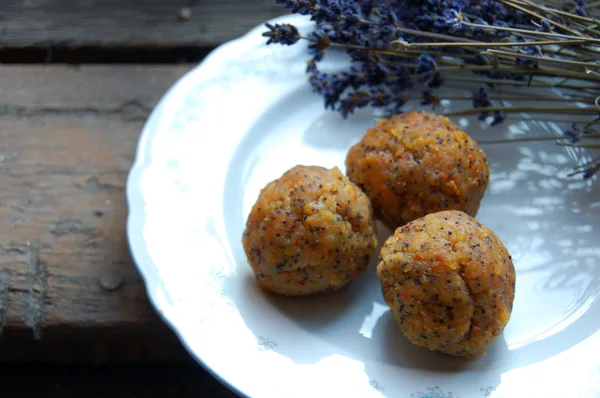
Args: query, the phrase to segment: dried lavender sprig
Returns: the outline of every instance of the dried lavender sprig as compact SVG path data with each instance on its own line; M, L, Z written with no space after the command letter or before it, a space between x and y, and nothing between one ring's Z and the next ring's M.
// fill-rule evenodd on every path
M525 142L548 141L554 141L558 144L564 146L574 146L573 143L563 142L563 140L568 139L573 139L568 137L552 136L543 136L541 137L525 137L508 139L490 140L478 140L478 143L483 145L490 144L499 144L520 143ZM600 138L600 135L593 135L586 138Z
M536 81L538 82L516 81L511 81L489 78L467 77L457 76L453 76L451 81L462 82L482 83L490 85L505 85L518 86L535 87L558 88L573 90L581 92L582 91L598 91L600 89L583 85L571 85L560 82L555 83ZM528 99L528 97L524 95L523 99Z
M482 29L499 30L517 34L524 34L532 36L540 36L557 38L572 39L580 39L582 36L561 34L555 32L533 31L535 30L522 29L504 26L486 25L479 24L466 21L461 22L466 26ZM597 39L591 38L585 38L593 40L590 42L596 42Z
M591 179L594 175L600 171L600 158L598 158L593 161L586 164L585 167L575 171L567 175L570 177L581 174L584 179Z
M580 39L558 40L548 40L525 42L503 42L485 43L485 48L496 47L526 47L538 45L551 45L553 44L570 45L592 43L600 43L600 40L596 40L584 38L578 38ZM482 43L470 42L433 42L429 43L405 43L406 48L438 47L483 47Z
M301 35L296 27L290 24L278 24L272 25L266 22L265 26L267 27L268 31L264 32L261 36L269 38L266 44L273 44L292 45L296 43L301 39Z
M541 113L564 114L568 114L572 115L575 114L594 115L598 113L597 108L563 107L539 106L520 106L508 107L496 106L494 107L490 107L478 109L467 109L445 113L446 116L455 116L475 114L484 111L490 112L497 111L501 111L509 113L512 112L528 112L533 113L537 112Z
M500 2L528 14L533 17L540 20L544 20L545 18L541 15L522 6L519 4L524 4L524 2L520 2L504 0L497 0ZM582 36L581 33L551 19L545 19L552 25L562 30L570 33L577 36ZM526 2L525 5L530 6L537 9L536 5L531 2Z
M465 70L472 71L486 71L484 70L507 72L526 74L532 74L540 76L552 76L570 78L600 82L600 75L594 76L589 76L590 70L582 70L580 73L558 68L551 69L538 67L532 68L486 65L473 65L462 63L451 63L451 65L456 65L456 67L437 67L439 71ZM382 55L401 56L408 51L404 50L399 53L387 50L372 49L368 47L356 45L348 45L332 43L328 47L340 48L350 50L362 50L371 52L375 54ZM457 48L470 46L473 44L481 45L478 43L417 43L407 47L452 47ZM517 55L523 59L527 59L579 66L589 66L589 63L552 59L544 59L522 54ZM381 60L379 62L383 64L400 66L407 68L413 68L417 65ZM503 51L489 50L486 52L496 54L503 58L507 56L511 58L514 54ZM506 46L512 46L516 44L492 43L488 45L498 44L497 47ZM571 44L579 41L563 41L563 43ZM419 53L421 54L426 53L432 55L428 51ZM310 41L315 41L310 38L305 38ZM419 54L417 51L410 54ZM516 46L521 46L524 44L520 43ZM441 63L449 63L442 60ZM409 60L414 57L408 56ZM530 42L533 44L540 42ZM465 57L461 54L460 58Z
M494 95L494 101L525 101L548 102L568 102L570 99L561 98L550 98L536 97L534 96L530 97L514 96ZM463 96L453 96L443 95L445 96L440 96L440 100L458 101L465 100L469 101L473 99ZM572 100L590 105L594 104L594 100L591 98L569 98Z
M577 61L577 54L598 50L592 46L600 39L586 35L564 24L567 11L561 10L561 20L554 20L546 14L557 15L547 8L555 4L547 1L548 7L541 9L529 1L513 0L495 1L477 0L443 1L429 0L425 2L416 0L385 4L360 0L337 1L333 0L278 0L293 12L311 16L318 26L309 39L313 41L311 47L313 58L308 67L314 89L325 96L326 106L338 110L344 117L356 109L368 105L401 109L408 91L417 83L426 85L424 103L431 103L440 96L430 91L446 82L441 73L458 67L447 67L439 56L445 54L465 63L461 69L484 75L487 83L494 85L506 80L517 85L546 86L559 86L593 92L593 88L581 87L563 82L559 84L530 80L534 76L557 76L579 80L600 81L594 75L596 64ZM320 74L317 66L326 48L345 48L355 62L352 69L341 74ZM479 64L481 57L466 47L471 46L478 51L491 49L485 43L500 43L500 40L518 43L508 47L513 49L491 54L491 63L485 65ZM418 46L427 38L447 42L465 43L464 45L432 46L429 50L435 58L425 58L408 49L409 45ZM403 50L402 57L415 62L415 66L405 63L393 64L391 60L399 50ZM571 25L588 22L588 11L579 12L575 17ZM539 62L559 63L559 68L540 68ZM410 43L403 48L393 45L399 42ZM528 35L543 38L531 40ZM561 45L558 50L550 46ZM547 51L553 56L542 55ZM563 49L566 44L570 46L568 50ZM493 44L496 48L506 46ZM572 60L565 59L561 52ZM516 62L514 69L509 65Z
M600 143L578 143L574 144L570 143L557 143L557 145L570 147L581 148L596 149L600 149Z

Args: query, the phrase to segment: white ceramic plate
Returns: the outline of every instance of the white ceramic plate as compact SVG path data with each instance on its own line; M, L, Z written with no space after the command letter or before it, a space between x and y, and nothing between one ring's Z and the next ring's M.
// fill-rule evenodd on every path
M374 267L346 289L326 296L298 299L267 297L256 286L241 245L241 237L247 215L261 188L293 165L302 164L344 168L345 153L373 123L372 111L359 112L347 120L323 109L321 97L311 92L304 73L306 56L303 47L264 46L262 25L242 38L222 46L176 84L159 103L145 126L127 188L130 211L128 233L133 256L144 278L151 301L193 356L219 379L242 395L259 398L316 397L588 397L600 390L600 252L598 235L600 224L600 182L566 177L571 168L591 158L585 151L568 151L549 143L484 145L491 165L491 182L477 218L497 233L512 254L517 271L517 290L512 317L505 331L482 359L467 361L413 347L401 334L382 298ZM477 140L557 133L561 128L547 121L528 120L527 114L493 129L472 118L455 119ZM309 30L308 20L287 16L273 22L289 21ZM470 106L468 100L443 106L440 111ZM380 227L382 242L389 232Z

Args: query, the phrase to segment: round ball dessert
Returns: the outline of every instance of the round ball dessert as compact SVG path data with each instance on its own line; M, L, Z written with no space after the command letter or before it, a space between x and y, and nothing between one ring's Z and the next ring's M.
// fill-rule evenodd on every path
M470 136L445 117L422 111L403 113L378 122L376 126L368 130L363 139L349 150L346 160L347 174L351 180L364 190L371 200L376 216L392 229L430 213L446 210L461 210L472 216L476 215L489 181L489 168L485 153Z
M464 212L456 211L441 211L415 220L397 229L393 235L387 239L381 250L377 273L381 282L383 295L404 335L415 345L455 356L476 357L485 353L486 349L504 329L511 315L515 291L515 272L511 257L502 243L494 233Z
M263 290L287 296L301 296L337 290L365 272L370 258L377 246L377 240L372 206L367 196L337 168L329 170L322 167L297 165L263 188L248 217L243 237L243 246L258 283Z

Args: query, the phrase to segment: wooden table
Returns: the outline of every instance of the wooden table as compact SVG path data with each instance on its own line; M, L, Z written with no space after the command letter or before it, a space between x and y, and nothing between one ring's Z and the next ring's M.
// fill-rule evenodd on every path
M135 154L138 137L149 112L169 87L217 45L235 38L268 19L286 12L272 0L3 0L0 9L1 30L0 107L0 353L2 381L7 370L29 369L30 362L92 364L121 362L140 363L163 363L190 360L175 336L158 318L148 301L141 278L131 260L125 233L127 210L124 193L125 182ZM197 378L201 368L192 363L191 374ZM42 368L41 373L56 372L58 368ZM109 366L102 371L121 373Z

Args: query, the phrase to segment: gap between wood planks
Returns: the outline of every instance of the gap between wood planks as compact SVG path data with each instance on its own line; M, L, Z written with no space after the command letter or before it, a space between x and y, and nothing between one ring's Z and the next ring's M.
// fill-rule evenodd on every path
M1 0L0 5L0 19L4 22L0 37L0 63L11 64L43 64L47 63L74 64L164 64L197 63L216 47L244 35L250 30L275 17L289 14L287 10L273 0L134 0L63 0L41 1Z
M5 64L147 64L175 64L198 63L216 47L214 46L192 46L158 47L124 46L117 47L95 46L68 47L64 46L31 46L29 47L3 47L0 52L0 63Z

